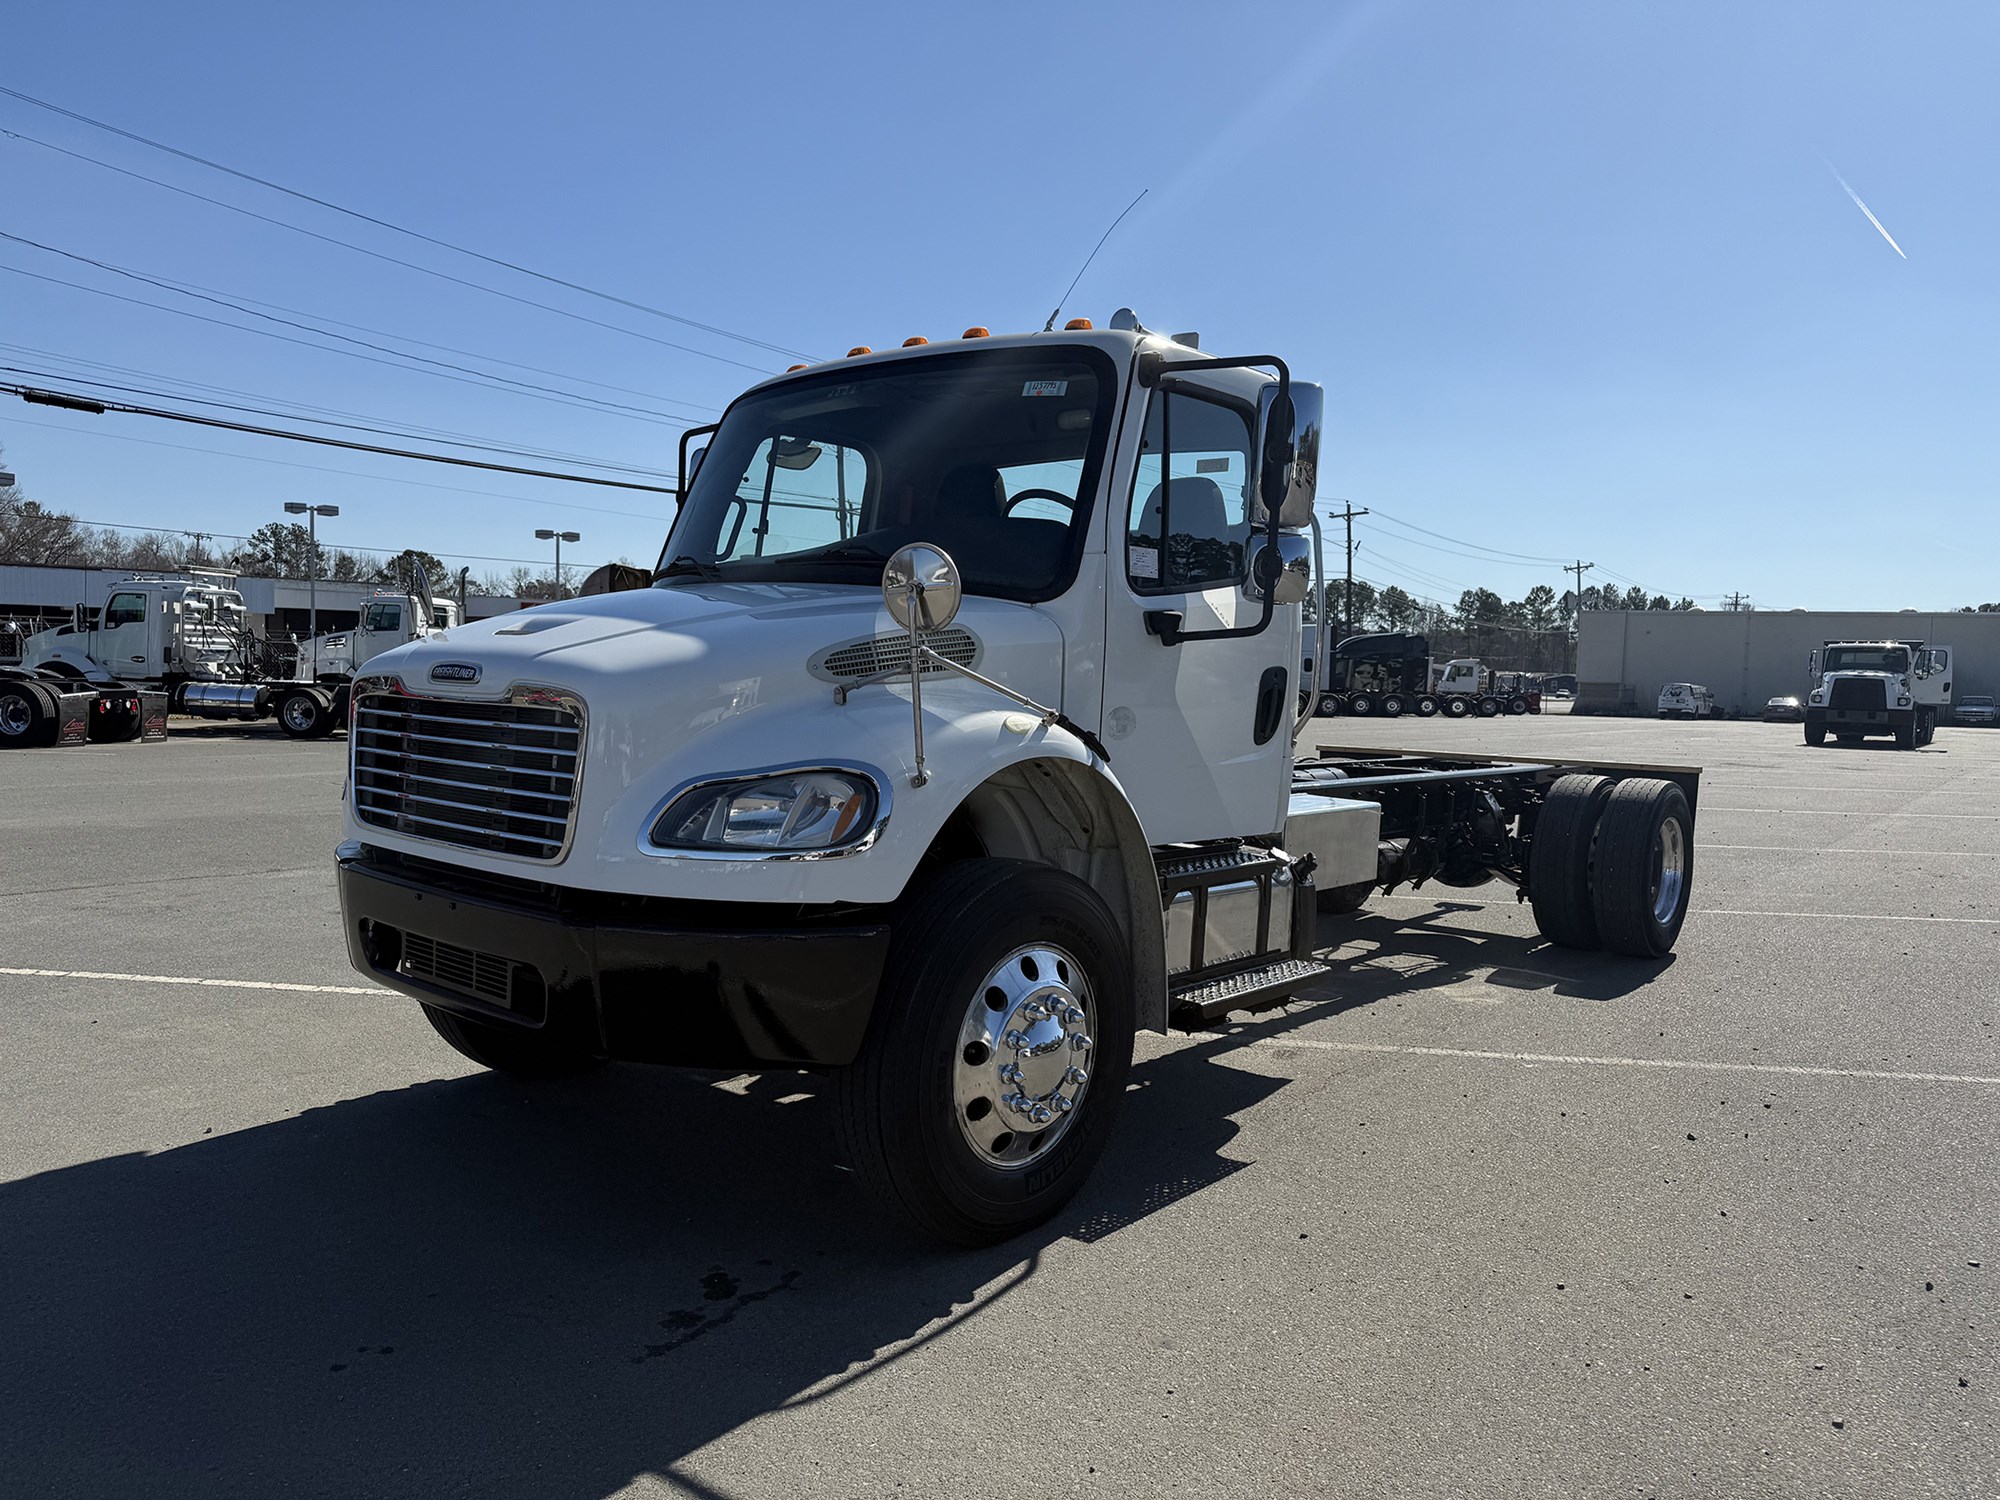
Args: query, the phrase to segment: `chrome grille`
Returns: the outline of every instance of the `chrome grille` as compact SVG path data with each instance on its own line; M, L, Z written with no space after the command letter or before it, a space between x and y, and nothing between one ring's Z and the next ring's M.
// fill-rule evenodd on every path
M885 672L908 672L910 661L909 639L905 633L878 635L837 646L816 657L809 666L816 675L840 679L871 677ZM963 627L952 626L922 633L921 642L946 659L962 666L972 666L978 655L977 640ZM927 661L922 667L927 674L947 670Z
M550 862L565 853L574 816L583 729L580 712L565 703L550 701L467 701L372 692L357 700L352 733L353 792L357 817L366 824L461 847Z

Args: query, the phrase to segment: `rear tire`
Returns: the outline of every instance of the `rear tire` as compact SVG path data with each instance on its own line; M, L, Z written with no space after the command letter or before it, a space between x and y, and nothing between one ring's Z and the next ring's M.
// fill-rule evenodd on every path
M1358 717L1373 717L1377 713L1378 703L1374 696L1368 693L1357 693L1350 697L1347 704L1347 711L1350 715Z
M1609 952L1641 958L1661 958L1671 950L1687 913L1694 871L1693 818L1684 794L1673 782L1636 777L1615 785L1598 824L1592 892L1595 918L1602 946Z
M423 1003L422 1012L439 1035L461 1055L494 1071L522 1080L574 1076L600 1067L604 1058L543 1031L474 1019Z
M1128 948L1105 901L1084 881L1046 865L979 858L943 868L892 920L892 952L861 1053L834 1077L840 1131L851 1167L882 1205L919 1233L965 1247L997 1243L1049 1219L1076 1193L1103 1152L1125 1094L1136 1018Z
M1529 701L1526 697L1518 695L1509 699L1506 704L1506 711L1508 715L1513 716L1527 715L1530 707Z
M1380 710L1384 717L1400 717L1405 711L1405 700L1400 694L1391 692L1383 695L1380 701Z
M1337 695L1330 693L1320 695L1318 702L1318 715L1329 717L1338 716L1342 710L1341 700Z
M1442 710L1446 716L1454 718L1464 718L1471 712L1471 705L1463 695L1447 695L1441 700Z
M1316 890L1315 897L1317 907L1320 912L1335 915L1351 913L1362 908L1377 888L1373 881Z
M1554 945L1575 949L1596 949L1600 943L1592 894L1594 842L1602 813L1615 785L1607 777L1574 773L1559 778L1550 789L1537 816L1528 872L1528 890L1538 929Z
M1478 716L1485 718L1498 716L1502 710L1502 705L1500 700L1489 695L1480 697L1477 702L1476 709Z
M0 748L25 748L45 745L53 741L55 730L55 707L46 689L39 684L27 681L0 681Z
M1415 699L1414 710L1418 717L1428 718L1438 714L1440 707L1438 700L1435 696L1428 694L1422 694Z

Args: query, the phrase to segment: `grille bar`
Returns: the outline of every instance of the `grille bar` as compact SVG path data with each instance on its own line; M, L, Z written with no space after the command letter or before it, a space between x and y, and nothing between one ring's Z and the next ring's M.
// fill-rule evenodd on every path
M574 822L583 730L579 709L488 701L471 702L374 693L357 701L352 766L355 813L362 823L437 842L541 861L555 861L564 855Z

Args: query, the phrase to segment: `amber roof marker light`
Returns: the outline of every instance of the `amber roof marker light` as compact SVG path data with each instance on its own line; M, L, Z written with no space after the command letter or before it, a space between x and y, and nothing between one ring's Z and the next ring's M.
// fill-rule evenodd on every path
M847 357L855 357L867 355L873 352L871 346L854 346L848 352Z
M924 336L919 335L906 338L902 343L902 347L907 348L927 345L930 341Z
M965 330L961 337L967 339L985 338L990 336L988 327L976 325Z

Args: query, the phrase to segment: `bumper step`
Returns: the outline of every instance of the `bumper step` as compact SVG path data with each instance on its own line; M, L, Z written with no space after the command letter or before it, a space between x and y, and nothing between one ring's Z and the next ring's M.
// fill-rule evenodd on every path
M1292 995L1297 989L1332 971L1329 966L1318 962L1288 958L1261 968L1248 970L1173 993L1169 1007L1174 1020L1184 1026L1211 1025L1234 1011L1267 1008Z

